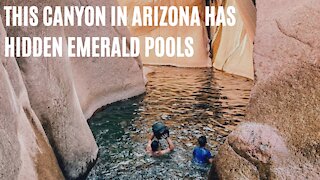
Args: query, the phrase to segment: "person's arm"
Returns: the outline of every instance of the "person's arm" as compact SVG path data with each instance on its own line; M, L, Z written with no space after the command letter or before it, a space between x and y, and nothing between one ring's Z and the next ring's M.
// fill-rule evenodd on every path
M213 162L213 158L209 158L209 160L208 160L211 165Z
M170 137L169 137L166 139L169 145L170 152L171 151L173 151L175 147Z
M210 151L208 153L208 161L211 165L213 162L213 158Z
M158 155L163 155L169 153L174 150L175 147L172 141L168 136L166 139L167 143L168 141L169 147L167 149L160 151L160 154Z
M151 147L152 141L154 137L154 135L155 134L151 133L150 137L149 137L146 149L147 152L151 152L152 151Z

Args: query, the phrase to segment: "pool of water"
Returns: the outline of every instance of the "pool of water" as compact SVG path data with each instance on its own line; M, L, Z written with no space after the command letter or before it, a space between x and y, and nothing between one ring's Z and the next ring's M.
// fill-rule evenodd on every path
M99 157L95 166L94 166L87 179L207 179L208 169L199 169L194 167L191 163L193 149L197 144L197 138L204 134L208 139L208 147L214 155L229 133L244 119L246 106L248 102L250 92L252 85L252 81L245 78L231 75L208 68L185 68L163 67L150 67L154 72L148 75L147 92L143 95L109 105L96 112L90 120L88 121L99 147ZM170 136L173 140L176 147L175 152L160 158L154 158L147 155L145 151L148 136L151 131L151 126L155 121L160 121L167 125L170 129Z

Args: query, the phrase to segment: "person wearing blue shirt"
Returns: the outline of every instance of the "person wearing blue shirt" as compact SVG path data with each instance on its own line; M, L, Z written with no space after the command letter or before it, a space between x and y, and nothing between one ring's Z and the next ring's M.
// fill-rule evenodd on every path
M207 140L205 136L201 136L198 140L199 146L195 148L194 147L193 154L193 159L192 161L197 164L202 165L210 164L214 161L213 160L212 156L209 150L205 148L207 141Z

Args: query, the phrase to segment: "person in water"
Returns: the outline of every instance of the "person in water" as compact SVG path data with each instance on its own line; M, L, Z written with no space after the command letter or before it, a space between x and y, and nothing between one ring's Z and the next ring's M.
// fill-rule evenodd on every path
M211 164L213 161L212 155L208 149L206 149L207 140L205 136L200 136L198 140L199 146L195 148L194 147L193 154L193 159L192 161L197 164L202 165Z
M147 146L146 151L152 156L158 157L169 153L173 151L175 147L170 137L166 134L162 135L161 139L166 139L167 143L168 143L169 147L163 150L160 149L160 144L158 139L155 139L154 141L155 136L154 133L152 133L148 141L148 142Z

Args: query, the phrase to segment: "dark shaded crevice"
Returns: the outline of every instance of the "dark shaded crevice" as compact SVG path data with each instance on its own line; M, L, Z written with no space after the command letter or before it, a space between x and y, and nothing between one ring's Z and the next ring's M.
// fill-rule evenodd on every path
M253 3L256 7L256 0L252 0Z
M211 41L211 26L206 26L208 34L208 37ZM206 6L210 6L211 5L210 2L211 1L213 0L206 0ZM210 24L211 24L211 23L210 22Z
M207 33L209 41L208 43L209 47L209 56L211 60L211 63L213 63L212 60L214 56L213 53L214 53L213 50L212 43L213 41L211 35L211 26L206 26ZM211 6L211 3L213 3L213 0L206 0L205 3L206 1L206 6ZM211 22L210 23L211 25Z

